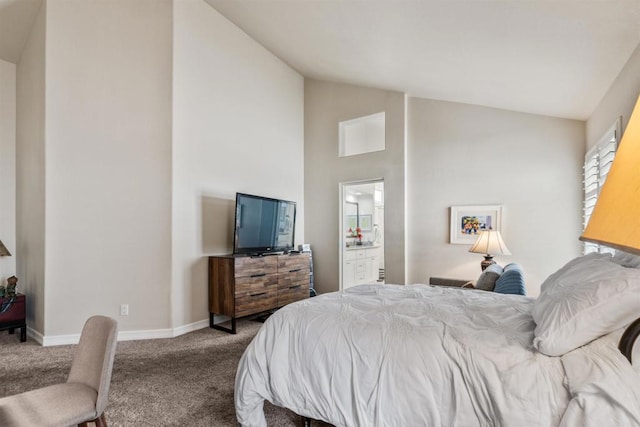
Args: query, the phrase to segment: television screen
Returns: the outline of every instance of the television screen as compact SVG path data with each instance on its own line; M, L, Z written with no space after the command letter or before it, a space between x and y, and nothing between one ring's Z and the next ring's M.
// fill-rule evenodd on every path
M294 249L294 239L296 206L295 202L237 193L236 200L234 243L234 253L238 254L255 253L260 254L270 252L288 251Z

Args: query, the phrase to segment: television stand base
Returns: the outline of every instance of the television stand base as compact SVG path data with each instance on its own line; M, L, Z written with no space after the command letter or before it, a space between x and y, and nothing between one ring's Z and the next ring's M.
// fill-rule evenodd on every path
M236 334L236 318L231 318L230 323L231 321L231 328L227 328L222 326L219 324L215 324L215 315L214 313L210 313L210 327L214 329L218 330L232 334Z

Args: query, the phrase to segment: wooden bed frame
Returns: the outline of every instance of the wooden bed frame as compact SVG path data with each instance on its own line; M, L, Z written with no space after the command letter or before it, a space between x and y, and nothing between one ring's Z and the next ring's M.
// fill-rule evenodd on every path
M633 348L636 340L640 335L640 318L638 318L625 330L620 340L618 348L627 359L632 363L632 358ZM311 419L307 417L302 417L304 427L311 427Z

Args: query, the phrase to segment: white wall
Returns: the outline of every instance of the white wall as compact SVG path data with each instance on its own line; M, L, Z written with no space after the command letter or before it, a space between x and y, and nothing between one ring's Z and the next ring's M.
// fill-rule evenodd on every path
M207 256L232 252L233 214L236 191L297 201L296 242L304 242L304 178L303 111L304 93L303 78L239 29L202 0L181 0L174 2L173 73L173 217L172 224L173 280L172 297L173 327L208 319Z
M305 235L313 250L315 288L321 293L339 290L339 249L341 240L339 229L339 183L376 178L385 178L385 225L384 229L385 277L388 283L405 284L405 187L404 183L405 163L405 97L403 93L309 79L305 79L305 171L306 228ZM386 150L345 157L338 157L339 122L376 113L386 112Z
M45 55L46 3L43 3L22 53L16 72L16 111L16 230L17 246L15 253L18 281L18 290L25 293L27 297L26 311L28 327L42 334L45 332L45 246Z
M47 335L78 333L86 318L95 313L118 317L120 331L168 328L170 324L171 244L171 146L172 0L48 0L47 4L46 65L46 331ZM129 303L130 316L119 317L120 303Z
M147 331L154 337L183 332L207 319L206 255L231 251L234 192L241 191L298 201L297 243L304 242L303 117L304 79L200 0L138 0L134 2L122 0L49 0L43 5L17 69L17 148L16 159L17 261L19 284L28 295L28 322L31 329L54 342L72 342L88 315L105 314L118 318L121 331ZM2 94L12 85L4 67L0 68ZM119 316L119 305L129 304L130 316ZM10 112L2 112L0 124L12 121ZM8 154L4 139L0 154Z
M631 113L640 93L640 43L633 52L625 66L621 71L612 85L589 118L586 123L587 135L587 150L595 145L604 134L619 117L622 116L622 126L623 132L628 123Z
M6 257L0 257L0 285L6 285L6 278L16 274L16 232L15 200L16 176L15 168L16 132L16 65L0 59L0 240L14 256Z
M581 245L578 240L581 230L582 188L581 168L584 156L584 122L554 118L462 104L414 98L409 99L407 210L409 283L425 283L432 276L474 279L479 275L482 255L468 253L469 245L449 245L449 207L453 205L504 205L502 235L513 256L496 257L497 263L519 262L523 266L529 295L536 296L539 292L539 285L549 274L580 253Z

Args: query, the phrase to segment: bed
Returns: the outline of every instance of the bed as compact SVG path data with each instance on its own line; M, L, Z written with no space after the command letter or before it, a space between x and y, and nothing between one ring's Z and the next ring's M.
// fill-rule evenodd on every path
M574 259L544 282L538 299L473 290L455 289L418 285L364 285L290 304L269 317L241 358L236 378L235 399L237 418L242 426L266 426L263 410L263 400L288 408L302 416L340 426L512 426L640 426L640 376L617 346L624 329L640 314L640 270L613 263L609 255L593 255Z

